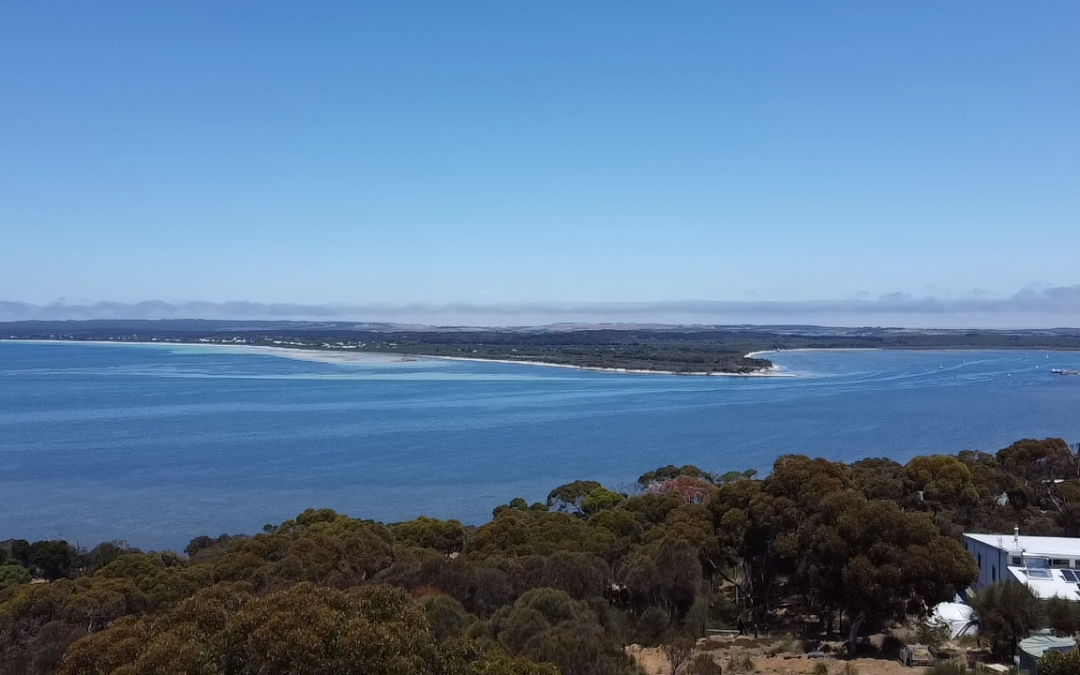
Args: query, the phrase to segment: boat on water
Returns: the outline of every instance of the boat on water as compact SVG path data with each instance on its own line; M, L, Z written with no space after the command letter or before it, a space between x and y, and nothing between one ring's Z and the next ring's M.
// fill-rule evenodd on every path
M1068 369L1054 368L1050 372L1054 374L1063 375L1080 375L1080 370L1072 370Z

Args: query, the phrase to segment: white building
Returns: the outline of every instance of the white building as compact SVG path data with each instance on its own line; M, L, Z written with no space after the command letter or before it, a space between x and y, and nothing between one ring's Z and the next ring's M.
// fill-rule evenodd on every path
M965 547L976 560L981 574L975 585L976 590L984 588L1000 580L1026 584L1039 596L1045 599L1059 597L1080 602L1080 538L1048 537L1020 535L1018 528L1011 535L999 534L980 534L964 533L963 538Z

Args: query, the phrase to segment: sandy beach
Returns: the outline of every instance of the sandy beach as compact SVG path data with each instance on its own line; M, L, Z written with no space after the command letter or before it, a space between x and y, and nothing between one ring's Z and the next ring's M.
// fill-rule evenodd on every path
M750 373L688 372L681 372L657 370L593 367L568 364L560 364L536 361L501 359L493 359L469 357L431 356L425 356L419 358L486 363L494 363L550 367L600 372L627 374L663 375L732 377L799 377L793 373L785 373L783 368L775 366L767 370Z
M783 367L775 366L766 370L748 373L684 372L638 369L590 367L528 360L494 359L471 357L388 354L357 350L307 349L285 346L279 346L186 342L85 340L20 340L0 339L0 341L45 344L86 344L116 346L148 346L170 348L174 350L205 349L238 354L247 353L342 365L359 365L388 364L430 360L459 361L549 367L621 374L650 375L673 375L703 377L799 377L798 373L785 373ZM813 351L809 350L789 350L794 351Z
M811 352L852 352L875 351L881 351L881 348L823 348L803 348L781 349L755 351L745 354L743 358L756 358L762 355L784 353Z
M409 362L425 358L396 354L385 354L356 350L305 349L285 346L175 342L87 340L13 340L8 339L0 341L11 342L45 344L84 344L118 346L151 346L178 350L212 350L226 353L255 354L308 361L346 365L351 364L380 364Z

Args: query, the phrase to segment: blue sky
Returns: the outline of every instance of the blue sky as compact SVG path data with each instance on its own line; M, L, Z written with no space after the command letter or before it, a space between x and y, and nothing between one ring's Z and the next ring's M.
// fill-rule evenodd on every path
M35 303L145 300L370 305L474 303L871 300L894 292L921 298L1011 297L1024 287L1072 287L1080 282L1080 2L937 2L426 2L185 2L8 2L0 5L0 300Z

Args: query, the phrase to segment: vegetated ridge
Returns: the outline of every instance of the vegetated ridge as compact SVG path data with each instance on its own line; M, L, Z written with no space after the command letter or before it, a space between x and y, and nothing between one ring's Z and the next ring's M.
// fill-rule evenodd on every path
M717 653L693 644L707 629L744 627L810 649L837 639L861 655L889 656L888 647L868 647L859 637L904 623L934 633L919 622L935 604L950 599L977 579L976 563L960 543L961 532L1011 532L1014 525L1033 535L1080 536L1080 460L1062 439L1022 440L994 454L975 451L916 457L905 465L886 459L866 459L849 465L798 455L781 456L764 479L751 471L714 474L693 466L665 466L641 476L636 489L625 494L585 479L554 488L544 504L515 499L494 509L492 521L476 528L428 516L388 525L313 508L253 536L198 536L182 552L144 553L116 541L79 551L66 542L9 540L0 543L0 673L86 675L108 673L330 673L469 675L631 674L641 672L623 645L663 645L668 656L688 665L678 673L718 673ZM975 597L986 653L1008 660L1020 631L1046 624L1069 633L1080 628L1075 605L1004 596L993 588ZM753 671L754 663L728 663L724 672Z

